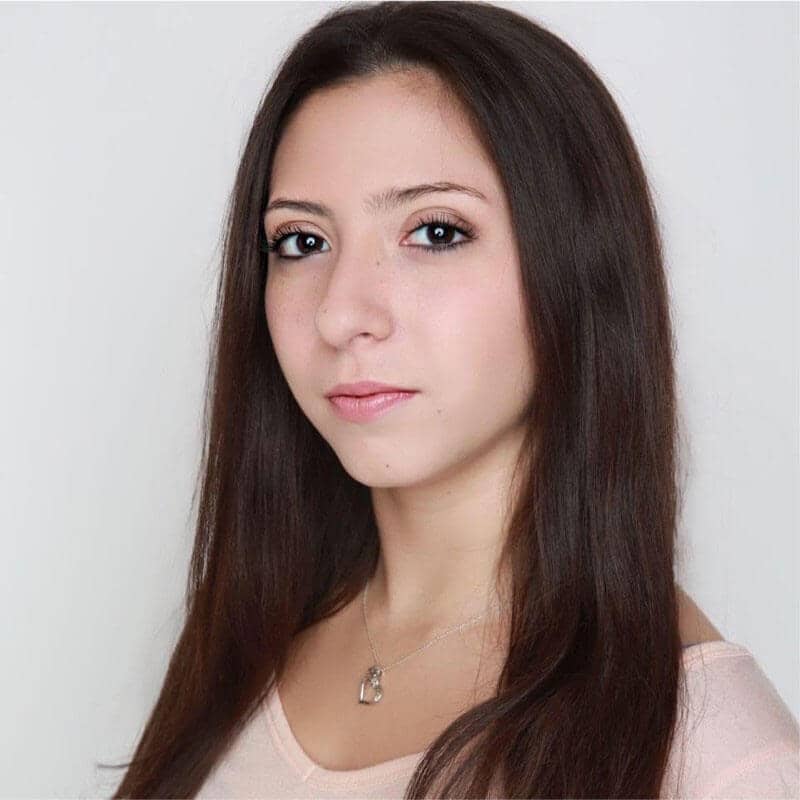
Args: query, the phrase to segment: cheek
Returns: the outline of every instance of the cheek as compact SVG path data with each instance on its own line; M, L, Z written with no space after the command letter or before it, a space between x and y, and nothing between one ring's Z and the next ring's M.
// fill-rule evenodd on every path
M303 317L304 312L298 297L291 297L278 282L272 285L268 283L264 297L264 310L269 334L279 363L290 385L300 365L304 362L306 349L310 345L303 340L309 327Z
M525 305L518 280L510 267L484 277L479 281L448 294L446 304L440 301L438 314L429 316L428 330L431 341L430 353L436 353L437 367L446 378L444 387L454 407L462 406L467 398L467 406L486 407L490 412L515 409L526 400L531 388L531 355L526 333Z
M320 299L320 293L325 290L317 279L312 275L294 274L290 271L281 272L278 266L274 272L268 272L264 293L264 310L270 333L274 330L277 337L286 335L293 330L298 332L309 329L309 320L313 321ZM285 270L292 270L291 266Z
M264 309L267 326L270 337L279 360L282 348L281 343L284 337L283 332L285 325L283 319L283 306L280 299L276 294L275 290L270 288L268 283L264 296Z

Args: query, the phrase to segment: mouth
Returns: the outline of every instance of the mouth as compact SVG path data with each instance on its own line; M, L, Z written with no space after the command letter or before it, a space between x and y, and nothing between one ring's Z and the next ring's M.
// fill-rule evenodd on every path
M336 386L326 393L326 397L343 396L360 397L378 394L404 392L414 392L417 390L395 385L391 385L371 380L365 380L352 383L344 383Z
M357 395L340 394L336 395L329 395L328 399L337 415L348 421L355 422L366 422L383 415L392 409L405 404L417 394L417 390L394 390L382 391L369 394Z

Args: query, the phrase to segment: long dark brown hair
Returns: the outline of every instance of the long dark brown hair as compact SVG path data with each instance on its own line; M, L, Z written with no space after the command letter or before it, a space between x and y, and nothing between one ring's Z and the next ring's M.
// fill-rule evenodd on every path
M681 650L675 570L677 517L681 501L673 335L661 241L653 198L635 144L612 96L587 62L566 43L527 17L489 2L415 2L348 3L334 8L303 35L279 64L256 115L240 162L227 215L208 375L197 525L186 591L186 617L157 700L129 763L114 798L192 797L282 676L290 643L299 632L340 610L360 593L378 563L379 541L369 488L353 479L301 411L280 370L266 324L263 301L268 264L263 227L273 156L286 119L310 93L377 74L424 69L436 74L471 114L476 129L502 180L516 236L536 382L527 413L527 436L517 468L520 479L502 556L513 574L509 648L494 696L462 714L430 745L406 789L406 798L425 796L437 785L442 797L485 797L495 785L506 798L659 797L679 715Z

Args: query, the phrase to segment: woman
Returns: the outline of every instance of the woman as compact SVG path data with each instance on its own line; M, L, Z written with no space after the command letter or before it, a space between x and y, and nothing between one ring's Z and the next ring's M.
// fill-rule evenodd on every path
M284 60L256 116L237 175L224 251L208 406L209 426L185 625L155 707L115 797L423 797L643 797L674 796L795 796L798 726L744 647L726 641L674 583L674 561L679 492L673 337L656 216L640 159L618 108L591 68L565 43L525 17L491 4L418 2L339 6L306 33ZM727 699L712 717L701 715L702 696Z

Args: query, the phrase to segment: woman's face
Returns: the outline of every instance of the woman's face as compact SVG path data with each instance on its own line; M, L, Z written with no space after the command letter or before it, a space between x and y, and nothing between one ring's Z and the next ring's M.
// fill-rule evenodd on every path
M297 403L355 480L374 488L417 485L451 475L493 450L516 440L521 432L521 416L532 389L531 360L525 333L524 308L514 232L507 203L495 170L481 149L465 114L452 104L429 73L423 85L418 72L415 84L399 74L374 77L313 94L298 108L285 129L274 156L269 205L280 199L323 205L330 215L293 207L267 208L263 224L269 240L290 233L269 256L265 301L266 321L279 363ZM369 380L416 390L416 394L366 422L342 418L325 394L338 384ZM443 182L469 187L475 192L447 191L401 195L399 202L367 203L367 198L389 190Z

